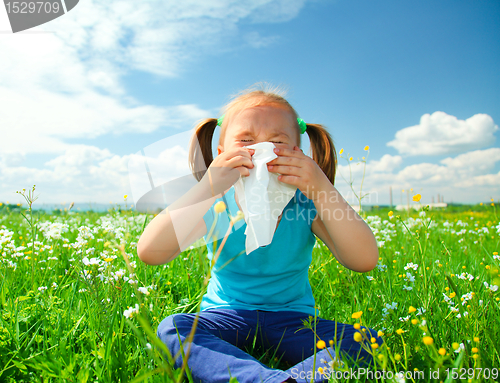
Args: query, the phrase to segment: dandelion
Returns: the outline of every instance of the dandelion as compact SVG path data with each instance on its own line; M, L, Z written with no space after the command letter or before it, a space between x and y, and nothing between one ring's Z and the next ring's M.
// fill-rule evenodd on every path
M355 319L359 319L361 316L363 312L364 311L358 311L360 312L356 312L352 314L352 318Z
M219 201L216 205L215 203L214 209L216 213L223 213L221 212L225 211L226 207L225 203L223 201Z
M357 342L361 342L362 340L362 336L360 332L355 332L353 336L354 340Z
M417 194L412 197L413 201L418 202L419 202L421 198L421 194Z
M316 345L318 349L324 349L326 347L326 343L322 340L319 340Z
M425 336L424 338L423 336L423 343L428 346L433 344L434 343L433 338L429 336Z
M231 221L233 224L237 222L242 219L244 219L244 213L240 211L238 211L236 215L237 216L231 217Z

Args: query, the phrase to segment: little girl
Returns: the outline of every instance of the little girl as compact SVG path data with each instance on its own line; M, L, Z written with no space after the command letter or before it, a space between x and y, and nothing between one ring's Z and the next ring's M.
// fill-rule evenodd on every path
M336 154L330 135L322 125L304 123L286 100L275 92L263 90L248 90L239 95L224 108L223 118L205 120L198 125L190 149L190 166L199 183L181 198L154 218L145 230L138 243L138 255L145 263L155 265L169 262L199 238L205 238L209 258L215 261L206 293L202 299L198 322L188 358L188 366L195 381L208 382L228 382L232 376L240 382L289 382L322 381L327 378L332 355L340 363L344 360L355 360L359 365L370 363L371 356L364 341L356 342L353 335L358 331L353 326L317 317L308 271L316 238L320 239L343 266L358 272L367 272L374 268L378 260L378 248L373 234L368 226L340 195L334 186ZM273 142L278 157L267 164L269 172L279 174L278 180L298 188L279 218L272 243L245 254L245 222L241 221L233 227L215 260L222 241L214 242L208 235L218 214L214 232L225 233L230 227L230 219L242 210L233 186L240 177L246 177L254 166L251 160L255 150L245 147L262 142ZM175 356L182 344L185 353L189 347L187 339L197 314L176 314L163 319L157 334ZM271 369L242 350L256 341L293 367L285 371ZM301 136L304 132L308 134L312 151L312 159L300 151ZM211 143L214 131L219 125L221 129L217 157L213 160ZM375 338L380 345L382 340L373 329L363 328L364 339ZM331 346L321 350L314 356L315 344L320 340ZM316 316L311 328L304 328L304 322ZM180 355L175 362L177 368L182 365L183 359Z

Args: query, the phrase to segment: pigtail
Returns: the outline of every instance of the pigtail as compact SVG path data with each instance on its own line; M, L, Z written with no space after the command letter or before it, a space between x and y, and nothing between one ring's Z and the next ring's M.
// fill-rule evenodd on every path
M318 124L307 124L307 128L306 131L309 137L312 154L314 160L323 171L333 185L335 179L337 159L336 151L331 137L326 128Z
M195 133L191 139L189 147L189 152L188 159L190 168L193 175L199 182L202 179L213 160L212 147L212 141L214 132L217 125L217 119L213 118L202 120L195 128Z

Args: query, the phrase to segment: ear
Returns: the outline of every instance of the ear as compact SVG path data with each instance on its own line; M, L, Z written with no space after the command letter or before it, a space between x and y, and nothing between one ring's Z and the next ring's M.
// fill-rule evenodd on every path
M222 145L218 145L217 151L218 149L218 155L220 155L224 150L223 151L223 147Z

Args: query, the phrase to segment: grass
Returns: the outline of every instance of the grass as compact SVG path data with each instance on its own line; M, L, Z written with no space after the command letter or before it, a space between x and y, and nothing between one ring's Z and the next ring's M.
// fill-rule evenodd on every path
M113 209L105 213L65 211L57 214L31 210L28 202L28 209L0 206L0 382L77 382L180 381L181 370L172 371L154 332L161 320L174 313L197 311L209 265L204 247L191 247L169 264L155 267L144 265L136 256L136 243L145 225L152 217L126 209ZM376 269L368 273L355 273L341 266L321 242L316 244L310 269L310 281L321 316L344 323L358 323L382 332L386 344L374 350L376 365L372 370L401 371L426 371L424 381L432 381L428 371L442 370L438 381L451 381L453 372L473 381L493 381L494 368L500 367L500 291L499 252L500 226L494 205L477 206L458 212L423 210L389 217L387 209L370 213L365 218L379 242L380 259ZM279 358L265 350L249 349L250 353L273 367L280 367ZM472 368L489 370L490 380L479 374L469 375ZM366 377L350 381L365 381Z

